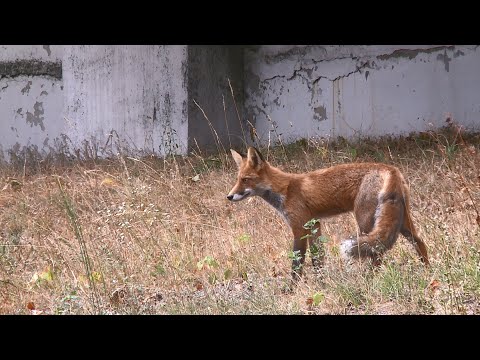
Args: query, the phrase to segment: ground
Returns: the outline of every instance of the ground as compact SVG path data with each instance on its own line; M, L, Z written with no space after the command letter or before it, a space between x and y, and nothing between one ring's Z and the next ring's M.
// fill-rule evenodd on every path
M411 210L414 221L428 247L432 267L427 268L419 261L412 247L401 235L378 269L367 262L347 264L339 255L339 241L357 232L351 213L322 221L322 234L326 243L326 260L323 268L315 272L307 256L304 280L291 292L285 291L289 283L292 241L290 231L281 217L260 198L254 198L238 203L229 203L225 196L234 184L237 170L229 151L220 148L218 154L208 156L197 151L185 157L153 158L134 158L122 155L106 160L95 159L46 161L35 166L4 165L0 174L2 188L0 192L0 314L480 314L480 218L478 213L480 194L480 136L459 131L451 126L441 131L413 134L407 137L353 140L306 139L293 144L260 149L272 164L286 171L300 172L347 162L376 161L397 165L403 173L411 189Z

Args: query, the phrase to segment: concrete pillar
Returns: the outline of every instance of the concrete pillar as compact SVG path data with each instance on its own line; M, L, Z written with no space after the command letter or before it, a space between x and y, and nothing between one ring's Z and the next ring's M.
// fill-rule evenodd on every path
M188 47L188 145L190 150L197 149L197 144L201 149L210 150L218 150L215 140L216 136L227 151L230 146L241 146L245 141L248 131L243 114L244 98L243 86L244 82L243 46L218 46L197 45ZM200 109L201 108L210 122L211 126ZM233 98L228 79L233 90Z
M87 153L92 150L99 155L124 149L130 153L165 155L186 153L188 124L186 68L187 64L187 46L113 45L109 46L87 45L85 46L65 46L63 59L65 114L69 126L66 132L73 146Z

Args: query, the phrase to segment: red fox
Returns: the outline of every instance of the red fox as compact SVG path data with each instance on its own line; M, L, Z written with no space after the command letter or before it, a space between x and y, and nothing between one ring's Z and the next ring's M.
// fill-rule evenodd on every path
M293 246L294 254L298 254L292 262L292 277L297 280L301 276L308 242L310 248L321 249L320 232L320 223L314 225L317 232L315 236L309 236L311 229L303 226L312 219L319 219L353 211L359 228L359 237L345 240L340 245L341 254L348 258L371 258L374 264L379 264L381 255L392 247L400 233L413 244L421 260L425 265L429 264L426 245L417 234L409 210L409 190L403 176L398 168L386 164L374 163L357 163L343 164L302 174L287 173L268 163L256 148L249 146L247 155L240 154L231 148L232 155L238 167L238 180L226 198L231 201L239 201L255 195L261 197L281 214L292 230L294 239ZM313 266L318 267L323 260L323 256L318 259L312 258Z

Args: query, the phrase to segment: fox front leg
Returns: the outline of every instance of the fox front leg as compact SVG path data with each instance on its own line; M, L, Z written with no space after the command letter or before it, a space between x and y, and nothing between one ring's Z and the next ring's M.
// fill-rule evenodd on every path
M293 246L292 259L292 270L291 274L292 278L296 283L301 277L303 272L303 268L305 260L305 256L307 245L307 238L295 237Z

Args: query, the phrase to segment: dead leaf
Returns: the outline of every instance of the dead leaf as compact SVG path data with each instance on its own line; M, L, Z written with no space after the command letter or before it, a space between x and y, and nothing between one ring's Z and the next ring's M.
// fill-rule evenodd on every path
M318 306L324 299L324 294L320 292L316 292L312 297L313 303L313 305Z
M112 294L110 298L110 303L113 305L118 306L120 303L126 296L127 295L125 290L123 289L116 289Z
M118 186L118 183L114 180L111 178L105 178L101 181L100 185L103 186L111 187Z
M33 302L28 302L27 307L27 309L31 310L35 310L35 306Z
M308 299L307 297L306 303L308 306L312 306L313 302L313 297L309 297Z
M430 290L433 291L439 288L440 284L441 283L437 280L436 279L432 280L428 286L429 291Z
M196 174L193 178L192 176L192 181L197 182L200 180L198 173L197 176Z
M203 284L199 281L197 280L194 284L195 287L197 291L199 291L203 289Z
M93 271L91 274L91 279L94 281L98 282L102 281L103 277L102 274L96 271Z
M52 281L53 279L53 273L51 270L50 266L47 266L42 273L39 274L39 278L46 281Z
M273 277L277 277L278 275L275 265L274 267L273 265L272 270L272 275Z
M15 191L19 191L23 185L20 181L14 178L8 178L7 181L6 185L2 188L2 191L4 191L10 188Z
M21 182L16 179L10 179L10 184L11 188L15 191L19 191L23 185Z

